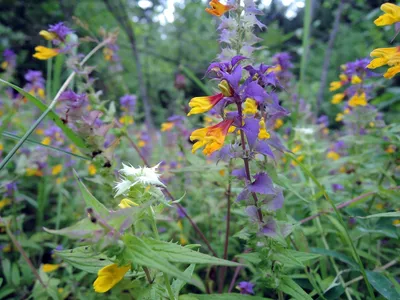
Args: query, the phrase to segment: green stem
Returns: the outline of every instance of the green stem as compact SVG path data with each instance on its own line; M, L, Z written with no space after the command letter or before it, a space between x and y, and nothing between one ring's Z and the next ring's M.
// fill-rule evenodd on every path
M298 90L299 95L302 95L305 73L307 65L307 59L309 47L310 29L311 21L311 8L312 10L311 0L306 0L305 2L304 15L303 31L302 46L302 55L301 59L300 76Z
M301 163L295 158L295 156L289 153L284 154L289 158L293 159L301 168L305 174L307 174L323 193L324 197L329 203L332 207L336 215L339 222L343 227L345 231L347 239L352 251L353 255L356 259L363 277L367 287L369 293L372 299L375 299L375 295L367 277L365 269L361 259L357 251L349 233L347 229L344 221L339 211L334 203L327 193L324 187L308 169Z
M52 74L52 69L53 63L52 65L53 59L48 59L47 62L47 66L46 91L46 102L50 100L48 99L51 99L51 94ZM52 46L51 45L51 41L48 42L48 47Z
M0 170L2 170L16 153L22 145L34 131L38 127L41 122L46 116L55 106L60 96L65 90L74 77L75 77L76 73L74 70L69 76L62 86L53 100L44 112L39 117L35 122L28 130L19 141L7 155L4 159L0 164ZM79 66L83 66L92 55L105 45L109 43L109 40L105 40L94 48L82 61Z

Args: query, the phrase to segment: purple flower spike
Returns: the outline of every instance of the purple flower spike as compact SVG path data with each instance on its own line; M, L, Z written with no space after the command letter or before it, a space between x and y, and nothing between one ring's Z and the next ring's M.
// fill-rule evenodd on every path
M275 194L275 192L273 188L273 183L271 179L267 174L268 173L261 172L259 173L258 173L254 176L255 180L255 181L248 186L248 191L263 194Z
M62 41L64 41L66 36L69 34L73 33L74 31L69 28L70 27L65 26L63 22L59 22L59 23L52 25L50 25L48 31L53 33L57 35Z
M243 281L238 284L238 288L240 289L240 293L243 294L254 294L253 287L254 289L254 284L250 283L252 282Z

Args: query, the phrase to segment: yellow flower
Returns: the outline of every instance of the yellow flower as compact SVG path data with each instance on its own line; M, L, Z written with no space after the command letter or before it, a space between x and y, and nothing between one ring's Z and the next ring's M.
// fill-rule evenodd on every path
M57 38L57 34L50 32L49 32L45 30L41 30L39 33L39 35L40 35L47 40L51 41L52 40L53 40Z
M122 199L118 206L122 209L129 208L133 206L139 206L138 204L130 200L130 199L125 198L123 199Z
M142 140L141 139L138 143L138 147L141 148L143 148L146 144L146 142Z
M104 48L103 50L103 54L106 61L110 61L112 58L114 53L112 49L108 48Z
M395 220L391 223L395 226L399 226L400 224L400 219L396 219L398 220Z
M187 115L188 116L195 114L203 113L208 111L214 107L218 102L224 98L223 92L212 96L209 96L195 97L190 100L189 105L191 109Z
M0 202L0 210L1 210L6 206L10 205L11 204L11 200L7 198L3 198Z
M58 175L62 170L62 164L58 164L52 168L52 175Z
M341 103L345 96L345 94L343 93L339 93L335 94L332 98L331 103L333 104L337 104Z
M97 167L96 169L95 165L91 164L89 164L88 169L89 174L92 176L96 174L97 172Z
M389 154L391 154L395 152L396 148L394 145L390 145L386 148L385 152Z
M351 83L354 84L358 84L362 82L362 80L359 76L355 75L353 77L352 75Z
M44 130L42 129L37 129L36 132L38 135L43 135L44 134Z
M11 244L7 244L7 245L3 247L2 251L6 253L8 253L12 251L12 245Z
M328 135L329 133L329 129L328 128L324 128L323 127L322 132L324 135Z
M357 93L352 96L348 103L349 106L351 107L362 106L366 106L367 104L366 95L364 92L360 95Z
M339 159L340 157L340 156L337 152L333 151L330 151L328 152L326 157L329 159L335 160L334 161Z
M232 8L232 6L228 5L224 5L217 0L211 0L208 4L212 7L204 9L207 10L205 11L215 16L220 17Z
M274 129L276 130L283 126L284 123L282 119L276 119L274 123Z
M267 71L267 75L268 74L272 72L277 73L281 71L282 71L282 69L280 65L278 64L277 66L269 68Z
M120 123L123 124L128 125L132 125L134 122L133 117L128 115L123 115L125 116L121 116L119 120Z
M4 70L6 70L8 66L8 62L6 61L5 61L1 63L1 68Z
M174 122L165 122L161 124L161 130L162 132L169 131L174 127Z
M291 150L294 154L295 153L299 152L302 148L303 147L299 144L298 144Z
M261 141L263 139L268 139L270 138L270 134L267 132L265 123L264 118L261 118L260 122L259 123L260 128L259 130L258 137Z
M47 273L52 272L56 270L60 267L60 264L43 264L42 268L43 272Z
M396 74L400 72L400 64L395 66L394 66L388 69L386 73L384 75L385 78L389 79L393 78Z
M39 169L27 168L26 171L26 175L29 176L43 176L43 172L40 170Z
M384 204L383 203L379 203L375 205L376 209L379 210L383 210L384 208Z
M343 83L340 81L333 81L335 82L331 82L330 85L330 89L328 90L333 91L340 89L342 87Z
M45 137L42 141L41 143L45 145L50 145L51 141L50 137Z
M257 113L257 105L256 101L250 98L246 98L245 103L244 101L244 106L243 113L246 114L253 114Z
M225 171L226 170L222 169L218 171L221 176L224 176L225 175Z
M336 116L335 121L339 122L343 120L344 116L344 114L342 113L338 113Z
M349 114L351 112L349 108L347 108L342 112L346 115Z
M32 56L34 57L41 60L46 60L56 56L59 54L59 49L53 48L49 48L42 46L39 46L35 47L35 49L36 53Z
M104 293L108 291L113 287L120 281L122 280L125 274L129 271L131 265L119 267L115 264L111 264L111 265L106 266L99 270L98 272L98 276L93 285L95 292L100 293Z
M3 143L2 145L0 142L0 151L3 151L4 149Z
M343 83L348 81L348 78L346 74L340 74L339 77L340 79Z
M395 23L400 22L400 7L394 4L390 3L386 3L382 5L381 6L381 10L385 12L386 13L382 15L377 18L374 22L374 24L378 26L382 26L391 25Z
M61 185L59 184L63 183L67 181L67 178L64 176L65 177L60 177L56 179L56 184Z

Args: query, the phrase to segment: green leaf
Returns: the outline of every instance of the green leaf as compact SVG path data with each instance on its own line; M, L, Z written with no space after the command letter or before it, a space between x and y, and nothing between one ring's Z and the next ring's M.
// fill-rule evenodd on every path
M175 297L178 297L181 290L184 286L185 286L186 282L181 280L182 279L176 279L174 280L173 281L171 287ZM184 272L184 274L190 277L192 277L195 268L195 264L191 264Z
M155 252L160 256L171 262L181 263L198 264L210 264L215 265L236 266L240 266L240 264L226 260L220 259L216 257L201 253L197 251L192 250L187 247L183 247L178 244L155 240L151 238L143 238L143 241Z
M66 125L65 125L61 119L54 111L50 111L47 115L47 117L51 118L56 124L64 133L78 148L85 149L86 145L83 139L82 139L70 128ZM0 79L0 83L1 82L13 88L20 93L25 97L43 112L47 109L47 106L38 99L32 95L15 85L4 80Z
M12 267L12 272L11 274L12 282L15 286L19 286L21 281L20 272L17 264L13 264Z
M331 250L329 250L321 248L310 248L311 252L332 257L337 259L351 266L352 268L357 269L358 269L358 266L356 262L349 257L344 254Z
M49 229L45 227L43 229L48 233L60 235L69 237L74 239L79 238L79 239L92 236L93 231L100 229L99 225L95 224L92 222L87 218L80 221L73 225L59 230L55 230Z
M320 257L320 255L319 254L296 251L294 250L284 249L282 250L277 252L273 254L271 258L275 260L279 261L285 265L285 267L305 267L304 262Z
M207 295L193 294L183 295L179 297L179 300L271 300L273 299L256 296L246 295L245 295L234 293L229 293L231 294L225 293L227 294L215 294Z
M68 250L55 251L55 255L61 258L66 262L76 268L85 271L85 272L97 274L100 269L108 265L113 264L106 255L102 254L95 253L91 247L87 246L83 246Z
M356 216L356 218L365 219L373 218L390 217L395 218L400 217L400 211L393 211L395 212L390 212L375 214L363 217L359 216Z
M87 188L83 183L79 177L75 170L74 169L74 174L78 182L79 187L87 207L91 208L100 215L100 216L105 217L109 215L109 210L92 195Z
M8 284L10 284L12 283L11 278L11 264L9 260L7 259L2 259L2 265L3 275L5 278Z
M283 277L277 289L293 297L294 299L299 300L312 300L312 297L307 294L298 284L289 277Z
M182 272L177 268L166 260L160 255L152 250L145 242L136 236L124 235L122 238L126 246L124 253L124 258L132 263L151 268L157 269L165 273L187 282L190 282L190 277Z
M384 275L381 273L371 271L367 271L367 276L369 281L374 288L383 296L387 299L392 300L396 300L400 299L400 295L399 291L395 288L394 284Z

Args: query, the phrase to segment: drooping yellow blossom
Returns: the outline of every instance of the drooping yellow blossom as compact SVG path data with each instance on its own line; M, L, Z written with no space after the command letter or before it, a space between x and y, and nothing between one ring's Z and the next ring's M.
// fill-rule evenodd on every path
M125 274L129 271L131 265L119 267L115 264L111 264L103 268L98 271L98 276L93 285L95 292L100 293L104 293L108 291L113 287L120 281L122 280Z
M359 76L355 75L353 77L352 75L351 83L353 84L357 84L362 83L362 80Z
M46 60L56 56L59 54L59 49L55 48L49 48L42 46L39 46L35 47L35 49L36 53L32 56L34 57L41 60Z
M161 130L162 132L169 131L174 127L174 122L165 122L161 124Z
M349 114L351 112L349 108L345 108L343 112L345 115Z
M6 206L10 205L11 204L11 200L8 198L3 198L0 202L0 210L1 210Z
M200 148L205 147L203 151L204 155L209 155L218 150L222 148L227 134L229 129L233 122L233 120L225 120L215 125L204 128L198 129L192 132L190 139L192 141L196 141L192 148L192 153L193 153Z
M61 264L43 264L42 268L43 272L47 273L52 272L58 269L59 269L60 265Z
M348 81L348 79L347 75L342 73L342 74L339 75L339 78L343 83Z
M177 223L177 225L180 231L180 244L183 246L187 244L188 242L183 232L183 225L181 220L180 219Z
M325 128L322 129L322 133L325 135L328 135L329 133L329 129L325 127Z
M226 170L222 169L218 171L221 176L223 177L225 175L225 171Z
M47 40L51 41L57 38L58 37L57 34L45 30L41 30L38 34Z
M384 75L384 77L389 79L393 77L400 72L400 47L399 47L383 48L378 48L372 51L370 55L371 57L375 57L369 64L366 68L373 69L386 65L391 66Z
M335 161L339 159L340 158L340 154L336 153L338 152L333 151L329 151L326 156L329 159L331 159Z
M259 122L260 130L259 128L258 138L261 140L265 139L269 139L270 138L270 134L267 132L265 123L264 118L260 118L262 119Z
M129 208L133 206L139 206L138 204L134 202L127 198L123 198L125 199L122 199L118 206L119 207L122 209Z
M343 93L339 93L335 94L332 98L331 103L333 104L337 104L341 103L345 96L345 94Z
M331 91L335 91L341 88L343 84L342 83L341 81L335 81L330 83L330 86L329 90Z
M364 91L363 93L359 94L358 93L354 94L348 102L348 105L351 107L362 106L366 106L367 104L366 95Z
M91 164L89 164L88 169L89 174L92 176L96 174L97 172L97 167L96 169L95 165Z
M400 7L394 4L390 3L383 3L380 8L384 12L386 13L382 15L377 18L374 22L374 24L378 26L382 26L391 25L395 23L400 22Z
M257 104L255 100L250 98L246 98L245 103L244 101L244 106L243 113L246 114L253 114L257 113Z
M373 128L375 127L375 123L371 121L369 124L370 127Z
M208 4L212 7L210 8L206 8L205 11L215 16L220 17L225 13L231 9L232 9L232 6L228 5L224 5L217 0L211 0Z
M284 123L282 119L276 119L274 123L274 129L276 130L282 127Z
M61 172L63 167L62 168L62 164L58 164L52 168L52 175L57 175Z
M343 120L344 116L344 114L342 113L338 113L336 116L335 121L339 122Z
M8 66L8 62L7 61L3 61L0 66L2 66L0 67L4 70L6 70Z
M8 253L12 251L12 249L13 249L11 244L7 244L7 245L3 247L2 251L6 253Z

